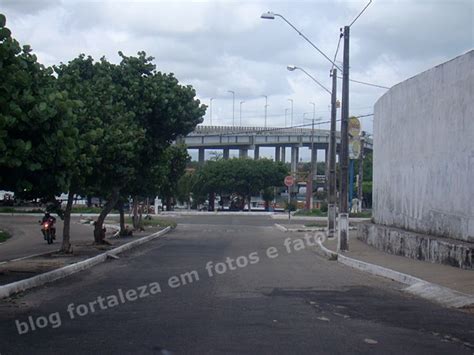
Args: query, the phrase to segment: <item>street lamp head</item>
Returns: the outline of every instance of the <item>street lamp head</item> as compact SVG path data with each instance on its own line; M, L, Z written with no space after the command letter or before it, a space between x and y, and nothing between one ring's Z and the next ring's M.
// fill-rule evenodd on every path
M297 69L297 67L293 65L287 65L287 70L289 71L293 71Z
M268 12L262 14L261 17L263 19L271 19L271 20L275 19L275 14L272 12L268 11Z

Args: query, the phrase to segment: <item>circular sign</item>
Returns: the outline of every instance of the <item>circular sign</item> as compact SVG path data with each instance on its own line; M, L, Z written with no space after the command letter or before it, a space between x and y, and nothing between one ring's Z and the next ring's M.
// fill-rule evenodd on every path
M284 180L284 184L288 187L290 187L294 185L294 177L290 175L291 176L286 176Z
M359 135L361 130L361 124L358 118L354 117L350 117L349 119L348 126L348 130L349 134L353 137L355 137Z

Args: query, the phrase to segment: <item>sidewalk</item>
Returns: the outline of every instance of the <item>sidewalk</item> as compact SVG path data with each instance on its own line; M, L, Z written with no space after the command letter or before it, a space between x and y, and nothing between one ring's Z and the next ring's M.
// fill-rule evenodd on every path
M349 251L342 254L344 256L397 271L401 273L407 274L438 285L449 288L453 290L474 296L474 271L461 269L455 267L416 260L405 257L385 253L368 245L361 241L355 238L355 233L352 233L349 240ZM322 244L331 251L337 251L337 238L331 240L327 240Z

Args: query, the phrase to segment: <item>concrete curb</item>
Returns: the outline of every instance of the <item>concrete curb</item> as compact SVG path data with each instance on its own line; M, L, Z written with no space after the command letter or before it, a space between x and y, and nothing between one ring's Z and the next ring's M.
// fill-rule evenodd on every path
M449 288L432 283L416 277L377 265L354 259L328 249L322 244L320 239L317 244L323 253L332 260L336 260L340 263L367 273L396 281L403 284L408 285L403 291L438 303L448 307L460 308L472 305L474 305L474 296L468 295Z
M319 247L325 256L326 256L332 260L337 260L338 258L338 253L336 252L334 252L326 248L322 243L320 239L319 238L317 242Z
M285 227L279 224L275 223L274 226L281 231L286 232L289 230Z
M221 211L165 211L153 216L171 217L188 216L213 216L217 215L222 216L273 216L275 212L259 211L261 212L253 211Z
M324 227L318 227L310 228L312 227L304 228L288 228L284 226L277 223L275 223L274 226L280 230L284 232L309 232L322 231L326 231L326 228Z
M91 267L105 261L110 254L115 255L140 245L168 233L172 227L168 227L163 230L141 238L123 245L91 258L54 270L26 279L0 286L0 299L3 298L8 297L16 293L21 292L36 287L41 286L47 283L60 279Z
M275 223L274 226L280 230L284 232L324 232L328 231L326 227L316 227L296 228L288 228L280 224ZM349 230L355 230L358 228L356 227L349 227Z

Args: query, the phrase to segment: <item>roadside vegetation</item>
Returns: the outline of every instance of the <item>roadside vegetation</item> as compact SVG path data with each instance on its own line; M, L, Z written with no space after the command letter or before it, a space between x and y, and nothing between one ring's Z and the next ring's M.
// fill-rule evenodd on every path
M320 217L327 216L327 209L324 211L320 209L314 209L310 210L299 210L294 213L295 216L311 216Z
M178 225L177 224L176 222L170 219L166 219L154 217L151 217L147 218L143 218L142 223L143 227L159 227L164 228L169 227L174 228ZM134 222L133 221L132 217L126 217L125 219L125 223L127 224L131 224Z
M1 243L5 241L9 238L11 237L10 234L4 231L0 230L0 243Z
M251 210L250 196L262 194L267 210L274 197L274 188L283 185L284 178L288 173L288 168L283 162L275 162L269 159L242 159L238 158L228 159L218 158L208 161L193 174L184 175L178 183L180 190L178 197L182 202L188 202L192 199L195 204L200 204L207 200L210 202L209 210L215 210L216 206L213 205L216 195L220 196L221 202L228 198L231 209L241 210L247 202L248 210Z
M128 56L119 51L119 64L110 63L104 56L98 61L84 54L53 67L44 67L28 45L20 45L6 26L6 17L0 13L0 116L1 120L0 131L0 189L15 192L16 197L29 200L37 198L48 205L48 209L64 219L62 252L70 252L70 220L75 195L96 196L107 202L100 209L94 228L93 236L96 244L104 244L103 222L114 208L123 216L123 204L131 198L134 212L133 225L136 229L142 221L139 206L149 196L172 194L190 158L183 146L170 146L176 138L192 132L203 119L206 109L197 98L193 86L181 85L173 73L165 73L158 70L152 58L141 52L134 56ZM63 209L54 197L64 192L68 194L67 204Z

